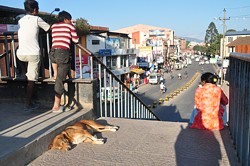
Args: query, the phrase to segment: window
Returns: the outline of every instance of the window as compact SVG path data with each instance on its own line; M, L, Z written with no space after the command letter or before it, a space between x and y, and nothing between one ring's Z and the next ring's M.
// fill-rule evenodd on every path
M116 68L116 65L117 57L113 57L111 58L112 62L112 67L115 68Z
M233 41L233 37L228 37L228 42L232 42Z
M121 67L126 67L126 61L127 57L126 59L127 56L125 55L123 56L121 56L120 59Z
M111 57L109 56L110 57L106 57L106 64L108 68L111 68Z
M92 45L100 45L100 40L92 40Z
M106 57L106 64L108 68L113 69L111 68L116 68L116 65L117 57L113 56L109 56L111 57Z

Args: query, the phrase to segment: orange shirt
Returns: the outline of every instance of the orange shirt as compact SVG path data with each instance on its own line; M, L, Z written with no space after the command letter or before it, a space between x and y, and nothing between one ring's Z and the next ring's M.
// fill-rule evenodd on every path
M229 104L228 103L228 99L226 95L224 93L221 88L214 84L208 83L207 83L201 87L196 88L195 98L195 102L196 108L198 112L194 120L194 123L189 127L193 128L202 129L215 130L219 130L224 128L224 126L222 118L224 111L223 107L220 106L220 104L225 105Z

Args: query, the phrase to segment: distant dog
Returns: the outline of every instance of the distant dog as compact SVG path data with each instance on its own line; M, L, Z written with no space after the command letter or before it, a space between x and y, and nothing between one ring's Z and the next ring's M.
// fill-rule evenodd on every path
M103 138L98 139L92 135L96 132L110 131L114 132L118 130L120 128L117 126L111 126L98 124L98 123L92 120L82 120L78 122L77 122L71 126L68 127L58 135L54 138L49 146L49 149L67 150L71 149L71 145L73 144L74 145L78 144L82 142L86 142L94 144L104 144L105 142Z

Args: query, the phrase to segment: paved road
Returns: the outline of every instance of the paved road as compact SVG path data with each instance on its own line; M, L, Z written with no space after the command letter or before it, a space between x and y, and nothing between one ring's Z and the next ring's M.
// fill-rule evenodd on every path
M165 85L168 89L166 93L162 94L159 91L159 85L152 85L148 84L143 86L139 88L139 97L148 105L152 105L154 101L159 101L160 97L161 98L165 99L166 95L172 92L180 87L184 85L194 76L197 71L199 72L199 76L197 78L189 88L183 92L173 99L171 99L176 101L172 101L164 102L164 104L153 109L154 111L162 121L183 122L188 122L193 109L194 103L194 96L195 90L197 87L200 81L200 76L202 72L215 72L216 69L215 69L214 65L206 65L208 64L203 65L199 65L197 62L193 62L193 64L188 66L188 68L185 68L181 70L175 70L174 73L175 77L172 81L170 78L170 74L165 74L166 81ZM183 78L182 80L178 80L177 75L180 72L183 76L185 71L188 71L189 75L188 79ZM181 102L178 106L174 103Z

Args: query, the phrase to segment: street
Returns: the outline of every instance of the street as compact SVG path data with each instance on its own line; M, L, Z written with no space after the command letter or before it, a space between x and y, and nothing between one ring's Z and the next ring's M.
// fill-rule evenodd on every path
M176 97L170 101L166 101L162 104L157 106L156 108L152 108L155 113L159 116L162 121L181 122L188 122L194 106L194 94L197 87L200 81L200 77L202 72L215 72L216 70L214 65L210 64L199 65L198 62L194 62L186 68L184 68L181 70L173 70L174 77L171 81L170 73L165 73L164 77L165 79L165 85L167 89L166 93L160 93L159 85L152 85L148 84L141 86L138 90L138 96L145 104L149 105L153 105L154 100L158 103L160 98L164 99L167 95L180 87L184 85L194 76L196 72L199 72L199 76L197 78L190 87L182 92ZM179 81L177 77L178 73L182 73L182 79ZM184 78L184 73L186 70L188 73L188 78ZM182 104L178 104L178 108L175 103L182 102Z

